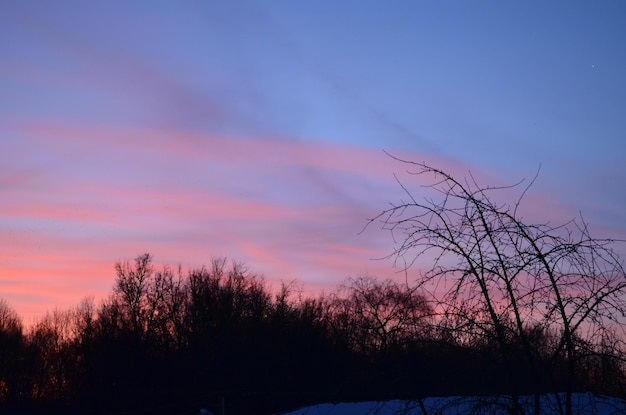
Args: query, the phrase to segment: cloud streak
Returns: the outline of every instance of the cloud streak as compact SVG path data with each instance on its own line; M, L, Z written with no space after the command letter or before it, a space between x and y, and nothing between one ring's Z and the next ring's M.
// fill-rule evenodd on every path
M113 263L150 250L159 262L195 266L208 263L213 255L225 255L244 261L272 281L298 279L312 290L332 286L347 276L365 273L402 278L388 261L371 261L392 251L390 237L374 225L361 234L364 224L390 202L405 197L393 174L421 197L420 178L406 173L407 167L384 155L383 149L402 159L428 162L461 178L472 173L481 184L510 184L534 172L537 149L548 148L547 155L567 139L532 141L542 128L528 129L527 112L518 116L517 109L535 108L535 102L521 103L520 86L504 91L505 83L485 84L495 74L489 63L466 60L473 56L430 20L428 8L408 7L402 17L385 11L383 27L370 27L381 11L360 9L352 31L344 31L343 16L328 16L323 4L309 5L311 13L276 5L249 4L245 9L237 5L204 4L166 7L138 2L103 7L66 4L29 9L18 4L0 5L0 37L13 40L0 45L0 134L0 294L19 310L32 316L54 307L77 303L84 295L104 296L114 281ZM623 200L620 147L614 131L625 131L612 117L597 118L598 109L593 110L594 120L606 120L603 129L614 140L587 163L587 152L575 157L567 150L556 160L545 160L545 167L522 207L528 220L560 223L590 209L588 220L613 236L626 235L618 206ZM575 130L591 131L594 126L569 119ZM529 139L520 152L507 137ZM545 108L566 108L546 94ZM493 98L512 95L513 101L496 101L505 108L495 108ZM456 67L446 67L455 55L463 59ZM337 45L356 45L349 55ZM459 137L450 137L460 128L470 127ZM519 71L518 66L505 68L512 76ZM551 121L551 134L563 125ZM369 66L373 57L388 59ZM475 41L470 30L464 45ZM464 66L485 72L464 72ZM310 30L324 28L323 37ZM414 25L416 17L429 24ZM505 196L517 197L518 188ZM443 43L423 43L443 38Z
M65 166L54 163L37 175L47 190L22 185L33 175L14 173L3 190L7 200L0 207L1 244L7 248L0 260L4 281L3 292L8 299L30 314L42 313L53 305L65 305L78 302L80 294L103 295L114 280L113 263L149 250L162 262L196 266L208 263L212 256L227 255L247 262L253 269L266 275L272 281L295 279L314 289L338 283L347 276L368 273L401 278L387 261L371 261L390 253L391 247L388 236L372 227L364 234L359 234L366 222L388 203L403 196L392 175L397 172L408 181L416 178L402 175L405 168L378 150L344 144L294 139L193 134L161 130L113 130L33 123L20 126L19 133L30 139L28 146L45 149L49 159L64 160ZM425 160L457 174L463 174L470 168L454 160L408 152L401 155L409 160ZM96 171L89 174L88 165Z

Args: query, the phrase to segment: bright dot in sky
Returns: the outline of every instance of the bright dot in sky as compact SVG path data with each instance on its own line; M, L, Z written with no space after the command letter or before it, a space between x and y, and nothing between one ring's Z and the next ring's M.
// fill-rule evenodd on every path
M596 66L592 64L591 67L593 68L597 67Z

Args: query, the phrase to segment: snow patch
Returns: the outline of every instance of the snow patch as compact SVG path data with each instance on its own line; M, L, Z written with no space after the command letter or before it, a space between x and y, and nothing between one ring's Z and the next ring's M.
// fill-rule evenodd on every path
M461 397L427 398L409 401L403 400L395 400L384 402L365 402L330 404L326 403L302 408L282 415L471 415L508 415L512 405L512 401L510 397L501 396L483 397ZM626 414L626 401L615 398L601 396L590 393L573 394L572 399L573 415L621 415ZM553 395L540 396L541 415L554 415L564 413L564 395ZM520 403L526 414L534 414L534 396L525 396L520 398Z

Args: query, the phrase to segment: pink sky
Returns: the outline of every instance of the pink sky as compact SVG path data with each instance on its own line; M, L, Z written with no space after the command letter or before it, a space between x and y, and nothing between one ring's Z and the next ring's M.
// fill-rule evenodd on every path
M65 309L92 295L97 301L111 291L115 278L114 263L150 251L158 264L197 266L210 263L211 257L224 256L247 263L252 271L264 275L271 286L294 279L310 292L333 289L347 277L366 274L404 279L383 257L394 248L389 234L374 226L361 233L366 221L403 195L394 174L420 195L419 184L382 150L413 161L425 161L461 177L470 172L483 184L509 184L532 177L541 164L539 179L526 197L523 213L530 221L561 223L582 214L598 237L626 238L626 139L626 80L626 58L615 39L626 38L622 6L566 8L541 4L541 12L529 4L447 7L435 3L405 2L395 8L362 3L262 1L153 3L143 2L82 3L62 0L52 3L0 2L0 40L0 70L0 295L29 323L56 307Z
M309 293L330 292L346 278L365 274L405 279L390 260L375 260L388 254L393 246L388 234L375 225L360 233L369 218L403 195L393 176L394 172L419 194L419 179L404 174L405 166L389 158L383 151L351 145L267 137L261 138L189 135L173 131L108 131L102 128L78 129L57 125L21 126L24 139L18 145L44 149L41 168L2 165L6 198L0 206L5 231L1 236L3 252L0 258L3 295L28 323L56 307L63 309L76 305L85 297L103 298L110 292L114 282L114 261L131 259L142 252L152 252L157 263L190 267L208 264L213 256L225 256L246 262L253 271L265 276L269 285L276 288L281 282L297 281ZM484 182L499 184L499 180L480 169L432 155L404 152L406 159L427 161L461 177L471 170ZM528 195L527 210L538 217L558 220L565 213L547 196Z
M55 307L66 308L76 304L85 296L101 298L110 292L115 278L113 265L116 260L130 259L145 251L152 252L157 262L187 266L207 265L213 256L226 256L246 262L252 270L265 275L270 286L294 280L316 292L332 289L346 277L369 273L387 277L395 274L389 262L372 260L387 253L388 237L373 227L359 234L365 224L398 190L392 176L398 165L381 151L346 145L270 138L206 137L159 131L106 132L102 129L87 130L51 125L21 127L26 137L19 145L32 148L44 148L47 167L40 172L35 169L3 164L5 200L0 207L6 230L2 235L4 251L0 259L3 275L2 292L27 321ZM209 144L196 152L193 146L200 142ZM82 164L81 157L86 157L94 171ZM73 168L84 169L85 174L73 174ZM216 171L224 171L224 177L216 180Z

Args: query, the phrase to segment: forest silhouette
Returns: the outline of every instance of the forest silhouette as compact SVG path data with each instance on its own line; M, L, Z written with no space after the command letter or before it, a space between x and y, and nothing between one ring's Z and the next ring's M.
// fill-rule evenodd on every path
M4 301L0 302L0 396L2 413L79 413L112 414L196 413L203 406L218 414L223 406L228 414L271 414L313 403L454 395L483 395L537 392L529 381L534 378L522 352L517 363L504 365L493 338L460 336L445 320L435 319L433 309L418 290L402 283L367 276L348 280L332 294L306 298L287 284L272 293L263 279L239 263L216 257L208 266L184 271L180 268L155 266L150 254L142 254L133 261L116 263L117 279L111 295L98 306L87 299L71 310L51 312L24 333L19 318ZM624 397L626 379L619 359L600 349L597 355L577 360L575 389ZM565 357L552 363L550 377L543 380L539 392L546 393L564 390L567 375ZM554 338L549 331L529 330L537 356L549 356ZM511 369L517 374L515 384L503 382ZM510 347L523 347L512 339Z

